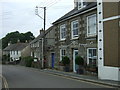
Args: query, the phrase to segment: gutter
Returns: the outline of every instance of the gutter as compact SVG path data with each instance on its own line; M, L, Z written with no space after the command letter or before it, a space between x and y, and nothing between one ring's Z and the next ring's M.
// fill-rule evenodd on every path
M97 9L97 6L96 6L92 8L82 12L71 16L67 18L62 20L55 23L56 22L53 23L54 25L62 22L72 18L77 16L80 15L81 15L90 11Z

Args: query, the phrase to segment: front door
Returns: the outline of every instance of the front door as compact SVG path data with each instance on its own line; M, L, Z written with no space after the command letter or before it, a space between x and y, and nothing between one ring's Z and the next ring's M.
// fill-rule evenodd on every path
M54 58L54 53L51 53L52 59L52 66L51 64L52 68L54 68L54 60L55 56Z
M77 55L78 57L78 50L73 50L73 71L76 72L79 67L76 63L75 65L75 59Z

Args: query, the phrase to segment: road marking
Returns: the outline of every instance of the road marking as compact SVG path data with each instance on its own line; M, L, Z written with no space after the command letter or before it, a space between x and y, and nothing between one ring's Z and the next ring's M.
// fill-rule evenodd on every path
M80 80L72 78L65 76L64 76L61 74L57 75L59 74L56 75L52 73L48 72L45 72L39 69L33 68L21 67L23 68L34 72L43 73L47 73L47 75L56 76L56 77L60 77L71 80L76 81L82 82L95 85L98 86L109 88L116 88L108 85L106 85L98 84L93 82L83 81L85 80ZM19 67L19 66L18 65L18 67Z
M8 83L5 77L4 76L0 76L3 80L3 82L2 82L4 85L6 90L10 90L9 89Z

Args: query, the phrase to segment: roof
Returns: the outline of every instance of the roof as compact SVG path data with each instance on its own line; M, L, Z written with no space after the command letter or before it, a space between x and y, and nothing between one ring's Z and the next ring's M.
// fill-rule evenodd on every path
M43 38L44 34L39 34L41 35L38 35L35 39L30 42L30 44L34 43ZM45 35L47 35L47 33L48 33L52 30L53 26L50 27L45 31Z
M78 11L77 7L72 10L60 18L54 22L52 23L55 24L63 20L63 21L68 19L68 18L77 14L79 14L87 10L97 6L97 3L95 2L88 2L86 7L83 8L79 10Z
M39 34L41 35L38 35L35 39L30 42L30 44L34 43L41 39L43 36L43 34Z
M17 44L12 44L8 46L3 50L6 51L14 51L18 50L19 51L23 50L27 45L28 47L28 43L15 43Z

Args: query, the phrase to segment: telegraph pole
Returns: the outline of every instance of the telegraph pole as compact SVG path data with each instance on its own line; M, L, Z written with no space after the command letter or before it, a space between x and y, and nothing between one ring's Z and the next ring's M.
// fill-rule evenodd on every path
M36 6L35 12L37 16L44 20L44 33L42 39L42 68L44 68L44 64L45 54L45 35L46 23L46 7L40 7ZM38 8L40 8L44 9L44 18L41 17L38 13Z
M44 8L44 36L43 36L43 60L45 60L46 57L45 57L45 30L46 29L45 26L46 26L46 7L43 7ZM47 66L45 65L46 64L46 61L43 61L44 64L43 65L44 68L46 68L44 66ZM45 63L44 62L45 62Z

